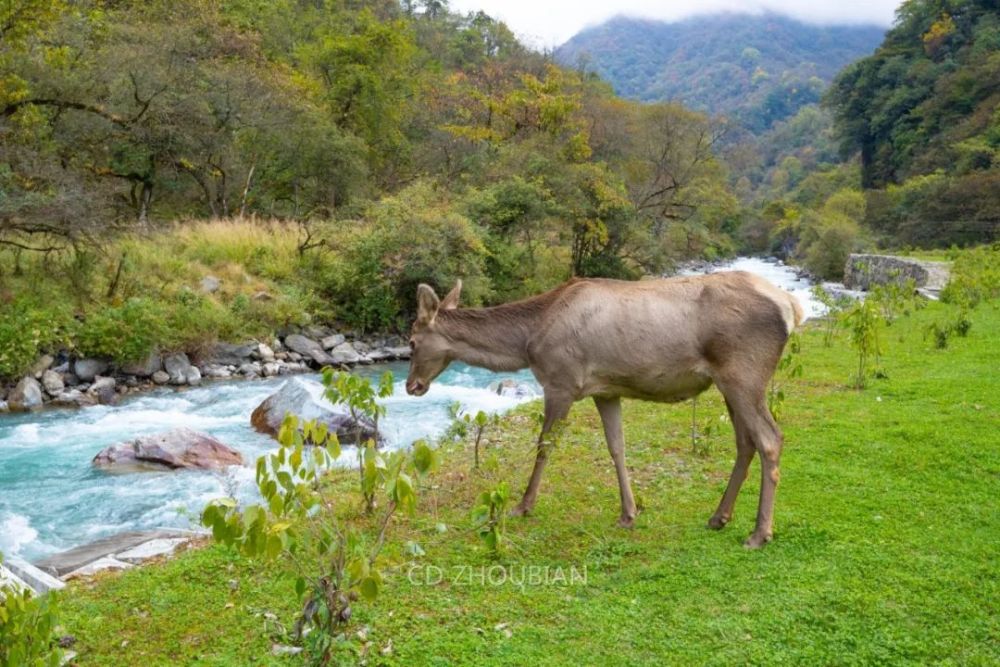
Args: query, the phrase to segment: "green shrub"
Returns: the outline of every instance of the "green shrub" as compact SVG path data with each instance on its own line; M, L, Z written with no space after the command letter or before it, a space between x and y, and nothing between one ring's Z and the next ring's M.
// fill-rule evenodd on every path
M75 337L75 346L78 353L85 356L104 357L123 363L140 360L154 350L167 334L167 324L163 311L163 305L146 298L133 298L118 306L100 308L89 314L79 328Z
M29 590L18 590L10 585L0 586L0 667L57 667L62 664L62 653L56 644L54 635L58 621L57 616L58 611L57 598L53 592L36 598Z
M481 230L427 183L418 183L395 196L381 201L369 210L366 222L354 227L338 245L342 248L340 267L329 276L332 284L327 286L333 299L340 304L337 315L349 324L363 330L400 327L402 318L415 311L416 286L424 281L446 292L458 278L463 280L463 301L465 305L479 304L490 292L490 283L485 273L485 264L488 253Z
M941 301L962 306L966 308L974 308L980 301L1000 298L1000 243L989 246L982 246L957 253L953 265L950 280L941 293Z
M844 268L849 254L859 247L861 232L858 223L846 216L827 212L815 226L815 237L805 248L805 267L815 275L825 279L842 279L844 272Z
M58 302L43 306L27 298L22 297L0 307L0 377L14 378L21 375L45 352L53 351L65 344L75 326L75 322L69 309Z

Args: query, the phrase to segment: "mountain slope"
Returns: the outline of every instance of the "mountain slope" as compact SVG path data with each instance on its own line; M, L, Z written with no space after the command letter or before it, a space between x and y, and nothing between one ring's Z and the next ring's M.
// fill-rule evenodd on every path
M644 101L676 100L704 112L734 116L754 132L766 129L776 121L794 114L801 106L817 101L826 85L843 66L872 52L882 39L886 30L876 26L812 26L778 15L717 14L692 18L674 23L619 17L580 32L555 51L556 60L566 65L586 67L609 81L620 95Z

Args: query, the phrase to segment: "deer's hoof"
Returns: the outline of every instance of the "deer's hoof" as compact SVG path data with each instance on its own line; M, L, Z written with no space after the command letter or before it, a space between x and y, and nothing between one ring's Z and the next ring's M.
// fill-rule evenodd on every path
M728 523L730 519L726 517L714 515L708 520L707 527L713 530L720 530L725 527Z
M761 533L755 532L749 536L743 545L746 549L751 550L759 549L772 540L772 535L769 533Z
M617 526L620 528L630 529L634 527L635 521L635 516L622 515L617 522Z

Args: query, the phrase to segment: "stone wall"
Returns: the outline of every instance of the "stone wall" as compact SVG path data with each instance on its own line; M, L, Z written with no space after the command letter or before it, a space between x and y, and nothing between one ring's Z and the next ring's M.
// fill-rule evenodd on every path
M931 262L896 256L867 254L850 254L845 267L844 284L847 288L853 289L868 290L871 286L885 284L892 282L902 283L910 279L914 280L916 287L937 290L941 289L947 281L948 273L947 265L939 262Z

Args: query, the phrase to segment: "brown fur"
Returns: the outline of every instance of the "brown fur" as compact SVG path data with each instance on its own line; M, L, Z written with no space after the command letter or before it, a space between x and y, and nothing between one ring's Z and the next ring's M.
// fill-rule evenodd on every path
M418 317L410 340L413 351L406 391L420 396L453 359L494 370L531 369L545 391L545 418L541 436L566 415L572 402L592 396L602 417L609 448L618 475L622 504L621 525L633 525L636 510L625 464L620 407L621 397L671 403L696 396L715 382L724 396L736 430L737 460L727 489L709 525L719 529L729 521L735 500L754 452L762 454L762 485L756 528L746 546L758 547L771 539L773 505L782 437L766 406L765 393L791 329L802 320L802 309L794 297L758 277L742 272L725 272L705 276L634 282L578 278L542 295L493 308L457 309L460 282L442 302L426 284L418 289ZM534 472L516 513L527 513L534 505L547 455L539 446Z

